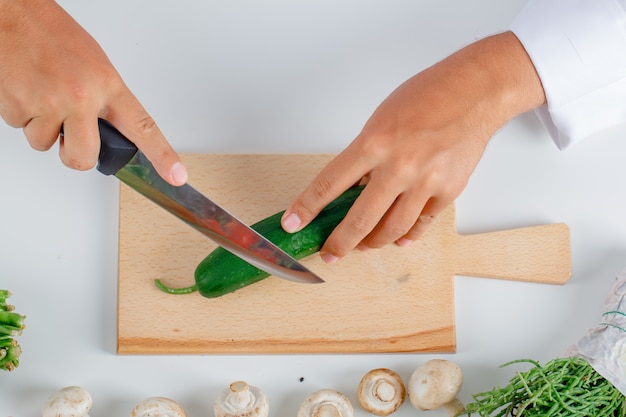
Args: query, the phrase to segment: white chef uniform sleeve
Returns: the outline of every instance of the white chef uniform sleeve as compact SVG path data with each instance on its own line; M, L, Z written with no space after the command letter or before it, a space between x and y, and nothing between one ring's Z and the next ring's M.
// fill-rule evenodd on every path
M511 24L510 29L520 40L530 57L541 80L546 96L547 105L535 110L559 148L563 149L602 130L626 123L626 0L530 0Z

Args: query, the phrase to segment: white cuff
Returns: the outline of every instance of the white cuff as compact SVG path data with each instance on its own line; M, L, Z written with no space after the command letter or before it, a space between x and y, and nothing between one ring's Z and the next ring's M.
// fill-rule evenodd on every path
M547 105L536 111L559 148L563 149L606 128L626 123L626 13L623 6L624 0L530 0L514 21L510 28L524 46L540 77L547 99Z

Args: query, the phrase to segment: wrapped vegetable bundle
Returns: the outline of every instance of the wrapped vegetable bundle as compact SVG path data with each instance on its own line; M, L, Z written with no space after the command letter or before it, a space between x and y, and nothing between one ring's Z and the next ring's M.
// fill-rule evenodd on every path
M20 335L25 326L24 325L25 316L14 312L14 306L7 304L7 300L12 294L6 290L0 290L0 370L11 371L17 367L19 363L19 359L21 352L21 348L15 337Z
M507 363L503 366L519 363L529 363L532 368L525 372L517 372L506 387L498 387L486 392L473 395L473 400L460 415L470 415L477 414L483 417L503 417L507 416L524 417L609 417L626 416L626 270L616 280L605 302L605 311L597 325L588 330L584 336L567 350L563 358L554 359L542 366L538 362L530 360L520 360Z

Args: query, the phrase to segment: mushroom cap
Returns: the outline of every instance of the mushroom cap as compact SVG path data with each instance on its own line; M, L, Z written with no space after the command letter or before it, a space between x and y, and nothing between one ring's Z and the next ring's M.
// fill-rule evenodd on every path
M214 411L216 417L267 417L269 414L269 403L267 398L263 391L256 387L250 386L245 381L234 381L229 387L221 392L214 402Z
M150 397L137 404L131 412L131 417L186 417L186 413L178 403L171 399L163 397Z
M93 404L91 395L84 388L77 386L67 386L52 394L42 409L42 417L85 417L90 410Z
M408 395L411 403L417 410L429 410L436 409L446 404L455 399L462 385L462 372L460 367L451 361L439 359L434 359L427 362L415 370L411 376L408 385Z
M396 411L402 404L406 397L406 390L401 377L395 372L386 368L378 368L372 370L365 374L358 386L358 400L363 409L378 416L386 416Z
M310 395L301 405L298 410L297 417L354 417L354 412L352 405L347 397L340 392L332 389L321 389Z

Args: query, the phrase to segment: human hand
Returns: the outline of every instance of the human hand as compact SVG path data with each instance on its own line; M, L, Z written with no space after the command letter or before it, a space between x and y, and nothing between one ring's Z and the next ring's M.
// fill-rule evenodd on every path
M41 151L49 150L59 138L59 157L66 166L80 170L87 170L94 167L98 158L100 146L98 118L104 118L113 124L143 152L164 179L175 186L187 182L187 171L151 117L127 87L97 42L68 14L54 0L30 0L26 1L0 0L0 115L8 125L22 129L31 147ZM59 136L62 127L64 134Z
M483 154L488 141L496 131L514 116L543 104L545 97L539 79L531 62L522 46L512 33L506 32L472 44L413 77L396 89L376 110L354 141L328 164L286 210L282 220L283 228L290 233L299 230L311 221L327 204L352 185L364 181L367 185L346 216L329 237L320 251L322 260L332 264L357 246L361 249L379 248L392 242L404 247L419 238L443 210L459 196Z

